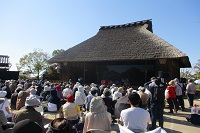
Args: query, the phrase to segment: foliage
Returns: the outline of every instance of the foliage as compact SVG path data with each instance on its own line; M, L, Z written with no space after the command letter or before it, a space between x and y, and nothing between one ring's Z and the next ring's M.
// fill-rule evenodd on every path
M48 79L55 80L59 80L59 74L56 69L57 64L56 66L56 64L51 64L53 65L50 65L48 69L47 68L47 72L46 70L45 72L42 77L44 78L42 79Z
M52 52L52 56L58 55L59 54L65 51L66 50L60 49L61 50L57 49L59 50L55 50Z
M26 55L24 55L21 59L20 57L19 64L17 64L17 69L22 73L26 75L28 75L28 77L32 77L33 76L37 77L37 79L40 79L40 77L44 71L48 68L49 64L48 65L47 61L50 57L49 54L44 52L40 49L35 49L33 52L29 53Z
M197 76L197 78L200 78L200 58L196 64L195 64L193 68L195 72L195 73Z

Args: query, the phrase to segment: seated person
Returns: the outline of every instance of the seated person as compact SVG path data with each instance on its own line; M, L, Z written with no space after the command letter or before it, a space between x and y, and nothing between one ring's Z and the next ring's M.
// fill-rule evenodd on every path
M7 118L5 116L3 111L1 109L0 112L0 133L2 133L8 129L7 124Z
M61 118L65 118L69 121L71 125L74 125L78 123L80 119L80 106L79 108L78 104L75 103L75 99L73 95L72 94L68 94L66 98L67 100L67 101L61 108L59 112L60 112L60 116Z
M53 120L50 124L50 126L46 132L47 133L73 133L72 128L72 126L68 123L67 119L63 118L57 118Z
M59 110L61 106L61 102L59 97L57 95L57 91L55 89L51 89L50 92L50 96L48 100L48 111L55 111Z
M126 109L121 111L119 124L126 127L130 130L134 132L146 132L147 130L148 123L152 120L150 120L150 113L143 109L138 107L140 100L140 95L134 92L130 92L132 93L128 94L128 101L131 106L130 108Z
M11 96L11 109L16 110L16 105L18 94L22 89L23 88L18 87L15 91Z
M18 94L17 100L16 103L16 110L19 110L26 105L25 104L26 99L29 95L29 93L25 91L20 91Z
M5 117L8 119L12 118L12 115L14 114L11 113L10 106L8 99L4 97L8 94L7 93L6 91L0 91L0 108L4 113ZM10 119L9 121L11 121Z
M97 91L94 87L92 87L90 92L86 98L85 105L86 110L89 111L91 99L94 97L96 97Z
M43 128L41 126L34 122L29 119L25 119L21 121L16 124L13 128L12 133L43 133Z
M41 114L34 109L40 105L40 103L36 97L32 96L31 97L27 97L26 100L25 105L25 109L22 109L16 112L13 118L14 123L16 124L21 121L27 119L33 120L32 121L37 123L42 127L43 127L43 123Z
M111 131L111 125L112 123L111 114L106 110L105 105L103 99L99 96L92 98L90 105L90 112L87 113L85 117L84 129L83 130L84 133L90 130L91 129L100 129L106 131Z

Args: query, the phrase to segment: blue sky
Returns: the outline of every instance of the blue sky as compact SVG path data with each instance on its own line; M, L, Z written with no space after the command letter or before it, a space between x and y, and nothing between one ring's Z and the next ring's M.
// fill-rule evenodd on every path
M200 57L199 51L200 51L200 0L139 0L72 0L0 0L0 55L9 55L12 66L10 70L17 70L14 64L18 63L20 58L36 49L40 49L50 54L57 49L63 49L65 50L78 44L96 34L101 26L123 24L148 19L152 19L153 27L153 33L171 44L188 55L192 65L194 65Z

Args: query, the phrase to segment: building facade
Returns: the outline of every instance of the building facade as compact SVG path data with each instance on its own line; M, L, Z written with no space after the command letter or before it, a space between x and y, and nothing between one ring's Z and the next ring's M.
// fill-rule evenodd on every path
M151 77L162 77L166 82L176 77L180 77L180 68L187 68L191 66L188 56L184 53L176 48L172 45L160 38L153 33L151 20L145 20L121 25L101 26L98 33L94 36L54 57L49 60L50 63L55 63L59 64L60 72L60 79L66 81L69 79L76 81L78 77L82 77L84 83L101 83L102 80L111 81L118 84L122 84L125 82L129 82L130 85L143 85L143 83L149 81Z

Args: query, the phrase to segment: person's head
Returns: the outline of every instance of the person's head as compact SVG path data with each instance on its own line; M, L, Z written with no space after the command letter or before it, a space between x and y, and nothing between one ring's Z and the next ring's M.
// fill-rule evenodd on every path
M36 95L36 89L32 88L30 90L30 94L32 95Z
M51 89L50 91L50 95L54 97L58 96L57 95L57 91L55 89Z
M92 87L90 92L93 96L94 95L97 93L97 89L94 87Z
M12 133L43 133L43 128L42 130L41 126L34 122L29 119L24 119L26 120L22 120L17 123L13 128Z
M104 112L105 110L105 105L103 99L99 96L95 97L93 97L90 104L90 111L96 113Z
M191 79L188 80L189 84L190 83L194 81Z
M123 87L119 87L118 89L119 90L117 91L122 93L123 91Z
M131 88L128 88L127 90L127 94L129 94L135 89Z
M9 86L10 84L9 80L8 82L7 80L5 83L6 86Z
M128 100L130 104L134 106L138 106L139 102L140 102L140 98L139 94L135 92L132 92L128 94Z
M175 86L175 82L176 81L172 80L168 83L170 86Z
M138 91L145 92L145 88L141 86L137 89L140 90Z
M67 119L63 118L57 118L55 119L51 122L50 127L54 132L65 133L70 133L72 129L71 125L68 123Z
M154 82L156 79L156 77L151 77L150 81L151 79L151 82Z
M110 90L107 88L105 88L103 92L103 93L105 97L109 97L111 94Z
M30 96L26 98L25 105L27 107L33 107L34 108L40 105L40 103L38 99L34 96Z
M67 102L73 103L75 100L74 96L72 94L68 94L66 97Z
M17 89L15 91L18 93L23 90L21 87L17 87Z
M175 82L179 82L179 79L177 78L174 79Z
M156 85L160 85L161 83L161 78L158 78L154 80L154 82Z

